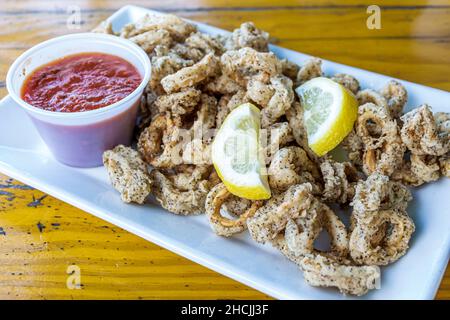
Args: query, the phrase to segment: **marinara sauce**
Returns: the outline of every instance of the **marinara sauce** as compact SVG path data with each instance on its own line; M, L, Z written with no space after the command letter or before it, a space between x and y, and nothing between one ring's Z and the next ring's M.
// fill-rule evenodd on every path
M60 112L79 112L93 110L108 106L126 97L138 87L142 79L136 68L129 62L117 56L101 53L81 53L67 56L49 63L36 69L27 77L22 88L22 99L33 106L49 111Z

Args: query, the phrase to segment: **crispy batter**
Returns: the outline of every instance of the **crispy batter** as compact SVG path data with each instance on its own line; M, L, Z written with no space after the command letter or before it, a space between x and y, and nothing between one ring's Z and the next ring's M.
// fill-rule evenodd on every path
M383 108L388 111L388 105L386 99L378 92L374 90L370 89L365 89L357 92L356 97L360 106L369 103L371 103Z
M311 60L306 61L306 62L300 69L297 75L297 83L298 85L302 84L307 81L317 77L321 77L323 74L321 67L322 62L320 59L314 58L309 59Z
M441 174L441 163L439 157L435 156L427 155L418 155L410 154L410 161L405 161L402 167L393 174L392 179L403 183L407 185L415 186L419 186L425 183L434 181L440 178Z
M165 93L163 88L161 84L161 80L167 76L172 74L183 68L191 66L194 64L194 60L186 60L175 54L169 54L171 55L159 56L155 56L151 58L151 63L152 67L151 78L147 88L148 91L153 92L159 95Z
M152 182L148 174L147 166L136 151L128 147L122 145L118 145L112 150L105 151L103 155L103 163L109 175L111 183L116 190L120 192L122 200L127 203L133 202L141 204L145 202L146 198L150 194Z
M379 210L388 210L392 209L401 211L405 211L408 205L408 202L412 200L412 196L409 190L405 186L398 182L390 181L388 177L378 173L373 173L364 181L361 180L357 183L356 188L355 195L351 204L353 207L353 214L363 216L367 212L373 212Z
M450 151L450 135L448 131L439 132L440 127L441 128L435 120L430 107L425 104L403 115L401 119L404 123L401 132L401 137L404 143L413 154L422 155L433 155L440 156Z
M265 163L268 164L271 162L274 155L280 148L285 146L294 140L292 130L287 122L279 122L272 125L266 130L261 130L260 135L261 146L263 147L262 153L265 158Z
M392 118L398 118L402 115L404 106L406 105L408 99L406 90L402 84L394 80L390 80L380 92L382 96L386 99L387 103L388 111Z
M199 102L201 97L201 91L194 88L187 88L180 92L170 94L158 96L154 104L154 106L159 109L157 110L161 113L168 111L175 115L183 115L192 112Z
M364 144L362 140L355 131L355 127L342 142L341 145L342 147L347 153L348 158L353 165L358 168L362 168L363 164L364 148Z
M205 206L206 212L212 228L216 234L229 237L237 233L241 233L247 228L246 224L247 220L253 216L258 208L262 205L262 201L254 201L248 210L236 219L232 220L222 216L220 212L222 206L225 201L231 194L222 183L215 186L210 192L207 197Z
M261 118L261 127L266 128L276 122L278 118L285 114L286 110L290 108L294 100L294 92L292 88L292 81L288 78L282 75L271 77L270 82L274 92L267 105L263 107Z
M125 38L129 38L149 31L155 30L159 30L163 29L168 31L171 37L176 41L180 42L187 38L191 33L196 31L196 27L174 15L168 14L161 15L153 14L147 14L138 20L125 26L121 31L120 36Z
M356 263L367 265L386 265L395 261L405 254L408 248L409 241L415 229L412 219L407 215L406 211L396 210L381 210L366 214L363 218L359 217L350 237L350 242L349 244L351 257Z
M370 290L375 289L380 279L380 269L376 266L355 266L348 260L344 261L333 259L333 257L321 255L307 255L300 262L301 269L304 273L304 277L308 284L312 286L329 287L337 287L342 293L360 296L365 294Z
M340 84L356 95L359 90L360 86L358 80L352 76L347 74L339 73L337 73L330 79Z
M296 81L298 72L299 72L300 68L297 64L286 59L282 59L281 61L282 69L282 74L287 77L291 79L294 83Z
M175 73L166 76L161 80L161 84L166 92L169 93L175 92L187 87L191 87L201 82L207 78L216 75L218 70L219 61L214 55L213 53L208 54L198 62L192 66L183 68Z
M255 76L259 81L268 82L271 77L280 74L282 70L282 66L280 60L271 52L259 52L251 48L241 48L243 49L227 51L223 54L221 58L222 71L229 77L242 86L246 86L248 81Z
M206 197L211 187L209 182L206 177L205 180L197 181L189 189L185 190L177 188L172 181L161 172L155 169L151 173L151 177L153 181L152 192L162 207L173 213L181 215L185 215L200 214L204 212L204 209Z
M115 34L112 27L112 23L110 21L104 20L106 21L103 21L93 29L92 28L91 32L96 33L103 33L108 34L115 35Z
M248 211L252 204L252 201L247 199L238 197L234 195L230 195L225 201L223 204L222 208L228 213L233 216L239 217L243 214Z
M170 46L172 43L172 39L169 32L166 30L163 29L159 30L151 30L137 35L129 38L129 40L139 45L142 49L148 53L151 53L158 45L163 46Z
M251 48L257 51L264 52L268 51L269 34L255 27L255 25L251 22L246 22L241 24L240 28L234 30L231 36L227 40L225 45L228 50L236 50L247 47Z
M448 178L450 178L450 155L449 153L445 155L440 157L439 159L439 163L441 172L442 175Z
M269 184L272 189L283 191L295 184L309 182L315 185L318 178L320 177L320 174L316 164L309 159L305 151L301 148L296 146L286 147L279 150L275 153L268 169L269 180ZM315 191L317 189L316 185L315 187Z
M186 46L191 49L196 49L200 50L203 54L207 54L212 53L220 56L225 50L223 46L220 41L215 37L201 32L197 32L190 35L185 41Z
M405 149L400 137L397 126L396 121L391 118L385 109L372 103L367 103L359 107L358 112L358 117L355 126L357 134L362 140L365 146L363 158L363 166L364 172L368 175L376 171L389 176L398 168L401 166Z
M205 89L206 91L219 94L228 95L233 94L243 89L240 85L230 78L225 74L221 74L221 75L215 78L211 81L206 84Z
M324 182L324 188L322 194L322 200L327 201L341 203L346 203L352 199L354 195L356 182L359 180L358 174L356 168L349 162L340 163L327 158L320 165L320 170L321 170Z

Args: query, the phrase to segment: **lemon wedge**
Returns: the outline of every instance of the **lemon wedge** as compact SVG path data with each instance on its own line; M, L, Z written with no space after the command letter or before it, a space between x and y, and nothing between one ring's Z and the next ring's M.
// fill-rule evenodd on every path
M338 83L324 77L318 77L310 80L300 86L295 90L299 97L304 111L304 122L308 137L308 143L310 147L317 155L322 156L333 149L349 134L352 129L357 117L358 104L354 95L347 89Z
M212 160L215 168L220 178L231 193L240 197L253 200L269 199L271 195L270 188L268 184L266 168L260 153L259 142L260 120L260 110L252 104L247 103L241 105L233 110L227 117L220 128L212 144Z

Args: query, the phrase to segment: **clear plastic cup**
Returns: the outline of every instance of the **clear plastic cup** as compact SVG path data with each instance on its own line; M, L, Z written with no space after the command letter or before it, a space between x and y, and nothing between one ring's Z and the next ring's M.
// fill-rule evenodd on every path
M94 167L102 165L102 155L104 151L112 148L119 144L127 145L131 143L137 112L141 97L151 75L151 64L148 56L140 47L128 40L111 35L92 33L81 33L58 37L39 44L25 52L13 63L8 72L6 82L10 96L22 107L31 118L42 138L56 159L61 162L70 166L81 167ZM27 76L39 67L62 57L83 52L97 52L110 54L123 58L135 66L141 76L142 81L136 90L122 100L105 107L90 111L72 113L47 111L30 105L21 98L21 89Z

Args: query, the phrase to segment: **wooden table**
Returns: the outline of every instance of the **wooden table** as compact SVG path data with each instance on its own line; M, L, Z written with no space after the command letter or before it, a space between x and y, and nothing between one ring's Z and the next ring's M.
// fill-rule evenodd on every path
M187 260L80 210L0 174L0 299L150 299L154 298L221 299L259 299L270 298L263 294ZM252 21L272 35L273 41L285 47L327 59L450 91L450 0L411 1L407 0L382 0L381 30L369 30L366 26L366 8L374 1L356 0L343 1L321 0L291 1L287 0L188 0L133 0L134 4L169 12L231 30L244 21ZM37 43L59 35L88 30L128 2L121 0L80 0L64 1L48 0L34 1L2 0L0 11L0 97L6 95L4 79L9 66L20 53ZM81 290L69 290L66 286L68 265L77 264L81 270ZM66 23L71 11L77 7L81 9L81 30L69 30ZM448 270L437 295L439 299L450 299L450 268Z

